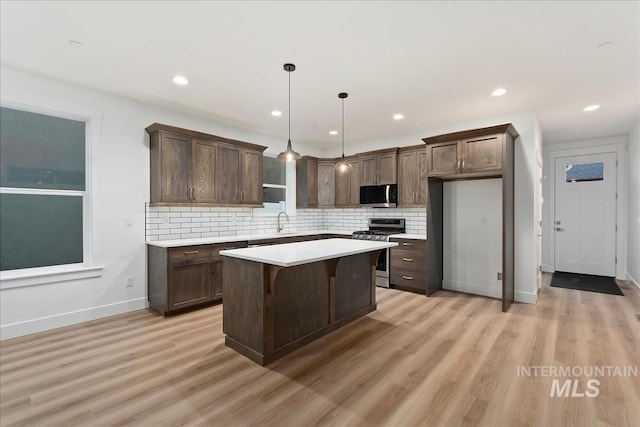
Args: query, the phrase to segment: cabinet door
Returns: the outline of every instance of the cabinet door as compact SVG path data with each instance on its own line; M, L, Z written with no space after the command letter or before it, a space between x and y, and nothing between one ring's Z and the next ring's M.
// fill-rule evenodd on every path
M427 153L426 149L420 149L417 153L418 174L417 191L417 197L416 204L421 205L426 205L427 175Z
M215 142L199 140L193 140L192 145L192 200L195 202L203 202L210 203L215 202L216 198L215 189L216 191L216 160L217 146Z
M223 262L221 259L212 262L211 267L211 279L212 299L218 299L222 298L223 294Z
M372 156L364 156L360 158L361 166L361 170L360 177L361 185L376 185L378 178L378 157L374 155Z
M400 152L398 159L398 205L408 206L416 204L419 177L418 160L417 151L408 151L406 152Z
M210 262L203 261L180 265L174 265L169 267L169 274L168 299L169 311L200 304L211 300Z
M308 204L309 207L316 207L318 204L318 168L317 161L313 160L309 161L307 175Z
M315 207L317 206L317 180L318 178L317 163L315 159L304 158L296 162L296 204L298 208Z
M427 156L428 176L437 176L450 175L458 173L459 161L461 157L458 141L452 141L450 142L427 145Z
M351 170L349 169L344 170L336 169L335 172L335 206L339 206L343 207L349 205L350 198L351 180Z
M171 134L162 133L160 137L160 181L161 194L160 197L160 202L190 202L190 186L191 178L190 176L191 142L189 138Z
M335 206L335 166L333 162L318 162L318 207L331 207Z
M351 206L360 206L360 175L361 163L359 159L354 159L349 162L352 166L349 172L350 176L350 185L349 200L348 204Z
M462 169L463 173L468 173L479 172L502 169L502 134L497 134L481 137L462 140L462 160L463 158Z
M241 164L242 175L240 191L240 202L246 204L261 205L263 201L262 184L263 186L263 156L262 152L250 150L242 150L242 166Z
M240 203L240 184L241 162L241 149L231 145L223 144L219 144L218 151L218 165L216 173L217 185L217 201L224 203Z
M390 153L388 154L383 154L378 156L378 184L395 184L397 181L397 153Z

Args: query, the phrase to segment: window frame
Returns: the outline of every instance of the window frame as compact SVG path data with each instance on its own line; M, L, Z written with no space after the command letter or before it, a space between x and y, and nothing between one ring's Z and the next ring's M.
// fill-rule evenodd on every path
M101 276L103 272L101 246L101 234L94 219L94 197L97 187L96 171L97 167L98 152L101 145L102 125L102 114L94 111L87 114L85 109L76 105L59 106L54 100L43 101L39 106L10 101L2 99L0 103L1 107L72 120L85 122L85 190L62 190L4 187L0 187L0 192L7 194L58 195L82 197L83 215L83 262L70 264L0 271L0 290L96 277Z
M273 184L267 184L263 182L262 187L281 188L285 189L285 212L290 216L296 216L296 200L295 196L296 192L296 178L295 161L287 161L285 164L285 185ZM253 209L253 217L276 217L280 213L264 207L264 201L263 203L263 207ZM263 157L277 158L277 154L263 153Z

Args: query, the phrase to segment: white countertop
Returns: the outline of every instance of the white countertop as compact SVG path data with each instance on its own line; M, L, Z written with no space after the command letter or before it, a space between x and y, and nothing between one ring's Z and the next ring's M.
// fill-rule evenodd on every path
M400 234L394 234L389 236L389 237L394 238L413 239L420 240L426 240L426 234L407 234L404 233Z
M285 267L293 266L351 255L369 252L396 246L399 244L392 242L378 242L335 238L329 239L281 244L251 248L235 249L221 251L220 255Z
M335 234L349 236L353 233L349 231L321 230L315 230L311 231L289 232L266 234L254 234L199 238L156 241L146 241L146 244L157 247L166 248L178 247L195 245L208 244L225 243L243 241L250 241L280 238L284 238L324 234Z

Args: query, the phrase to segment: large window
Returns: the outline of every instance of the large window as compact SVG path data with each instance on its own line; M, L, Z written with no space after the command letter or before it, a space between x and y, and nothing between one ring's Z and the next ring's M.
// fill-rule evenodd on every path
M2 107L0 111L0 271L8 271L66 265L82 265L86 262L88 244L85 229L87 187L86 122Z

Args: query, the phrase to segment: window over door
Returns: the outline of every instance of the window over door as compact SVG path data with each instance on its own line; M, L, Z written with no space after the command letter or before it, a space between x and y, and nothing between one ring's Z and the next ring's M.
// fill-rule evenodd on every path
M89 219L87 212L87 149L86 144L87 126L86 122L2 107L0 111L0 270L5 271L42 268L65 265L85 265L88 259L88 237L86 232Z

